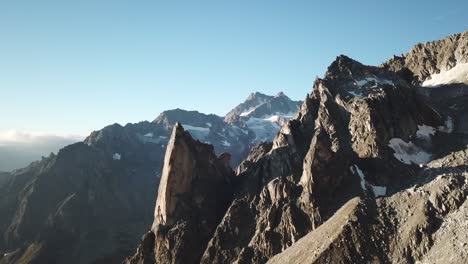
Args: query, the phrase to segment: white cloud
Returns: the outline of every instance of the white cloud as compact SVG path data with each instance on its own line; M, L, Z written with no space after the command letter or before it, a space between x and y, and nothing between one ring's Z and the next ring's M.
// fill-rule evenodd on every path
M34 133L15 130L9 130L5 131L0 131L0 146L3 145L22 144L20 143L29 144L47 144L48 142L65 141L80 141L84 139L84 136L72 135L60 135L41 133Z
M0 171L9 171L27 166L31 162L39 159L43 156L47 156L52 152L57 153L62 148L70 144L83 140L85 137L69 135L58 135L42 133L32 133L14 130L4 131L0 131Z

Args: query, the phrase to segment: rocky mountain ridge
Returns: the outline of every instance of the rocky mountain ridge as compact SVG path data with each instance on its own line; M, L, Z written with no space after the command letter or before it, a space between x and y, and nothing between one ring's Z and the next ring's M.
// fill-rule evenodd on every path
M0 232L0 263L114 263L119 262L129 255L142 234L153 221L152 209L156 198L154 188L158 186L161 176L165 152L175 123L180 121L186 130L194 137L203 142L208 142L214 145L213 151L219 155L225 152L231 153L230 163L233 167L247 155L255 137L255 133L247 127L238 127L225 123L222 117L177 109L163 112L152 122L147 121L123 126L114 124L92 133L82 142L70 145L62 149L57 153L33 163L28 167L0 175Z
M164 247L166 251L172 251L189 242L180 236L169 243L163 243L157 239L158 230L151 230L136 255L127 259L126 263L393 263L438 263L463 263L468 260L462 249L467 242L463 234L453 237L446 233L465 227L468 173L466 162L468 158L466 119L468 115L466 85L462 82L452 83L453 79L460 81L459 70L454 78L438 78L445 81L434 86L424 86L424 82L432 75L455 68L458 64L446 64L447 60L465 63L468 33L464 32L440 41L418 45L405 57L396 57L378 67L366 66L345 56L339 56L329 67L323 78L316 80L312 91L306 98L294 118L285 123L271 144L265 143L253 148L250 154L237 169L232 201L199 258L194 258L187 262L175 255L168 258L159 256L156 249ZM192 212L188 208L180 219ZM459 215L465 220L455 219ZM149 255L137 254L144 251Z

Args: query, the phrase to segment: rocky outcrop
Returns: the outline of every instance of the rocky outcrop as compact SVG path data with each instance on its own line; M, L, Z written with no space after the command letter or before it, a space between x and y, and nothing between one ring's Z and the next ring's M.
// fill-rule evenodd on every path
M407 68L415 77L415 83L421 83L428 79L431 75L450 70L458 64L468 63L468 31L465 32L451 35L441 40L424 43L420 43L416 45L406 54L401 57L395 56L382 66L386 68L395 71L401 71ZM407 73L409 71L403 71Z
M151 231L144 236L142 243L135 256L127 260L126 263L198 263L209 240L231 201L231 195L233 187L232 178L234 174L229 165L230 154L223 154L218 157L214 154L212 146L195 141L183 128L181 124L176 124L167 149L164 166L154 213L154 221Z
M321 226L307 235L285 251L271 259L268 263L402 263L464 263L468 260L468 256L463 248L466 244L466 219L468 212L466 207L468 191L468 175L465 165L468 160L468 150L462 150L439 160L431 162L419 174L417 178L420 182L391 196L375 200L354 198L348 202Z

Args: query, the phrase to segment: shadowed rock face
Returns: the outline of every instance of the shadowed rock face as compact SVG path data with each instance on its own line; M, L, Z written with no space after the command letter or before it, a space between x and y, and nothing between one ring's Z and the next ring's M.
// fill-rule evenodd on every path
M252 149L251 154L238 167L233 199L210 238L198 263L335 263L414 263L419 260L433 261L439 259L450 262L444 241L448 240L446 233L456 229L455 217L466 215L465 202L468 193L466 136L463 122L467 115L465 107L449 107L453 104L462 105L466 100L465 95L434 98L432 90L451 88L451 84L433 88L429 93L421 92L420 82L436 69L419 70L426 67L418 59L394 60L380 67L365 66L345 56L339 56L329 67L323 79L316 79L312 93L307 96L295 117L284 125L271 144L261 144ZM465 60L462 36L452 36L435 44L427 43L425 47L451 46L456 55L444 54L460 61ZM155 224L169 220L167 201L158 208L167 208L156 214ZM158 259L139 257L140 263L166 263L174 260L166 255ZM435 68L440 69L447 59L431 58L435 54L441 54L441 50L425 53L430 60L438 61ZM453 251L455 262L466 263L465 253ZM174 245L184 245L190 238L180 236L170 242ZM172 226L172 231L187 230L185 226ZM457 243L466 243L464 235L456 238ZM410 54L417 56L420 48L416 47ZM186 172L178 181L183 181L191 173ZM437 249L446 250L437 258Z
M229 154L223 154L218 157L213 153L213 146L196 141L186 132L180 124L176 124L169 142L155 208L155 217L151 231L145 236L135 256L127 260L126 263L145 263L149 260L158 263L198 263L208 242L231 201L233 173L229 166Z
M134 152L139 145L121 145L120 148L127 150L120 160L114 160L111 153L78 142L61 150L57 155L53 155L14 173L10 180L0 187L0 209L2 213L0 220L0 228L4 230L1 246L6 249L2 254L8 254L9 258L2 259L3 263L15 263L22 259L27 263L61 263L68 259L72 263L81 263L117 261L124 257L132 243L140 237L136 232L148 225L152 218L151 214L146 213L146 204L154 202L154 192L146 191L145 184L156 184L155 172L157 168L154 162L157 156L145 155L149 149L142 149L138 152Z

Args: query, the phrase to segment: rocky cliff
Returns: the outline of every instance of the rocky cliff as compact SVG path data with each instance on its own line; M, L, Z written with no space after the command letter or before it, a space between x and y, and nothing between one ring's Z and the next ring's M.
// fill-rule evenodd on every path
M468 241L462 233L451 237L450 232L465 227L467 186L467 132L466 86L463 82L463 71L450 71L449 78L435 75L444 74L466 62L467 32L439 41L418 45L403 57L396 57L378 67L364 65L345 56L339 56L329 67L323 78L316 80L312 91L305 99L295 117L285 123L271 144L264 143L254 148L248 158L237 167L232 201L216 228L197 263L357 263L410 263L423 262L465 263L466 255L462 249ZM181 258L133 258L134 263L181 263ZM425 85L426 80L437 80L437 85ZM175 244L185 244L184 238L180 238Z

